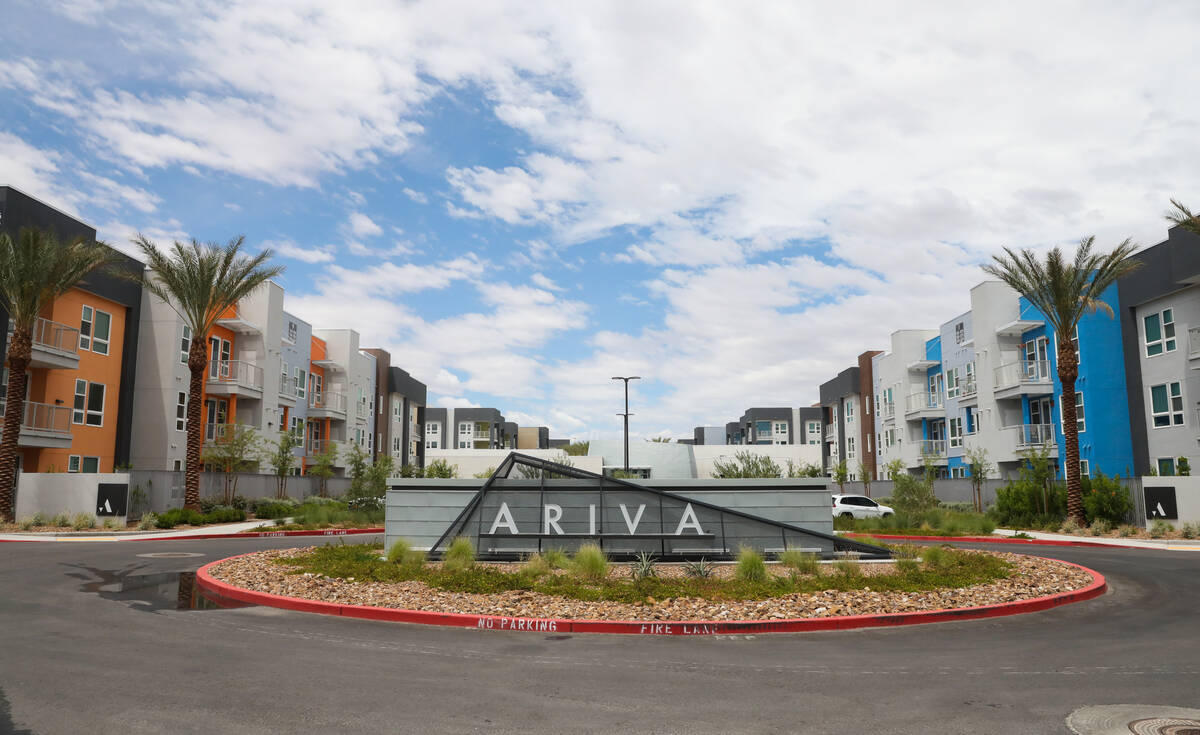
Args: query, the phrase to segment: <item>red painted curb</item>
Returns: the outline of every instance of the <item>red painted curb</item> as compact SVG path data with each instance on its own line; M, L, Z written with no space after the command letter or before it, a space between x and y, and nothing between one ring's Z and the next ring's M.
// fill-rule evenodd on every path
M381 528L351 529L327 529L230 533L198 534L183 536L175 536L141 535L115 540L122 541L133 541L152 540L165 541L245 538L283 537L298 536L339 536L365 534L383 534L385 529ZM7 542L19 543L24 542L35 542L58 541L58 537L41 539L37 538L19 539L0 539L0 543ZM81 541L87 541L86 537L67 537Z
M1110 544L1088 541L1075 541L1044 539L1022 539L1007 537L979 536L915 536L861 533L848 533L844 536L856 538L868 537L872 538L927 541L1015 544L1075 547L1132 549L1146 549L1151 547L1130 546L1119 544Z
M1083 570L1092 576L1092 583L1082 589L1034 599L977 607L879 615L863 615L764 621L659 621L655 622L546 619L443 613L322 602L253 591L231 585L212 576L209 569L229 559L222 559L205 565L196 572L196 583L205 596L218 603L253 604L284 609L374 620L495 630L652 635L702 635L800 632L908 625L987 618L1034 612L1098 597L1107 589L1105 578L1093 570L1069 562L1054 560Z

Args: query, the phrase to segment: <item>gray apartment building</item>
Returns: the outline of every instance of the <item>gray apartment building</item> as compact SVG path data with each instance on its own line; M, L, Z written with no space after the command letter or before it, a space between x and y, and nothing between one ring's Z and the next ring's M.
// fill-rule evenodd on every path
M823 467L827 474L832 474L838 464L844 460L852 480L860 476L860 463L863 471L875 475L875 455L873 447L875 420L872 396L874 387L872 360L880 351L868 351L859 355L857 365L844 370L831 380L819 386L820 408L824 425L822 452Z

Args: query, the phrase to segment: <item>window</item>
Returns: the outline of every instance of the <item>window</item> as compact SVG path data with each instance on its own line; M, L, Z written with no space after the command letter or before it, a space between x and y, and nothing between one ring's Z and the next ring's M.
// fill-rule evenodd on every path
M177 393L176 422L176 431L184 431L186 427L186 410L188 397L187 393L181 391Z
M84 305L82 309L80 332L80 348L93 351L98 354L105 355L109 354L109 343L111 327L111 315Z
M964 384L962 387L962 392L965 393L969 391L973 391L975 387L975 361L970 361L965 366L965 379Z
M190 326L185 323L182 328L182 333L180 343L180 352L181 350L180 360L181 364L187 364L189 359L192 334Z
M810 421L808 424L808 443L811 445L816 445L820 443L820 437L821 429L820 422Z
M228 408L228 401L221 399L205 399L205 436L208 441L213 441L219 436L224 437L223 427L227 424Z
M852 459L856 457L855 438L851 436L846 438L846 455L847 459Z
M946 371L945 385L947 398L956 398L959 394L960 390L959 383L959 368L951 368Z
M1180 382L1173 382L1165 384L1152 386L1150 390L1151 394L1152 423L1155 428L1161 428L1171 426L1179 426L1184 424L1183 401Z
M436 423L427 423L426 426L426 432L425 432L427 436L437 436L440 432L440 424Z
M81 457L78 455L69 455L68 464L68 472L72 473L76 473L80 471L81 461Z
M972 435L976 433L978 429L977 425L977 421L972 407L968 407L965 411L965 435Z
M865 450L868 455L873 451L872 448L872 436L869 432L865 437L866 441Z
M849 400L844 402L844 410L845 422L848 424L854 422L854 404L852 400Z
M81 470L82 473L99 473L99 465L100 461L99 457L91 457L86 456L82 457Z
M951 467L950 470L950 476L952 479L961 478L965 478L965 467Z
M1085 459L1080 459L1079 462L1080 473L1081 477L1090 477L1090 465L1089 460Z
M105 390L105 384L94 383L81 379L76 379L72 419L73 423L99 427L103 425L103 417Z
M403 412L402 409L402 400L398 397L392 397L392 410L393 418L398 422L402 421Z
M951 448L962 447L962 438L963 434L961 417L950 418L948 423L949 433L949 445Z
M955 325L955 345L961 345L965 340L965 326L963 322L960 322Z
M280 387L280 392L286 394L289 381L289 365L285 362L281 362Z
M303 439L304 433L304 419L299 417L293 417L291 420L291 433L298 438Z
M302 399L306 396L307 374L305 370L297 366L293 370L293 377L295 378L296 392L296 396Z
M1166 309L1161 312L1147 315L1143 320L1146 357L1149 357L1176 350L1175 329L1172 309Z
M319 402L323 402L323 376L310 372L308 377L310 397Z
M1174 476L1176 473L1175 458L1167 457L1169 458L1157 458L1157 474L1160 476Z
M173 462L173 471L178 472L183 471L183 465L182 460L176 459Z
M297 336L298 327L296 322L289 320L287 328L287 338L289 342L295 343Z
M392 445L392 449L393 453L397 453L401 451L401 441L400 437L393 437Z
M788 426L786 422L776 422L774 425L774 434L786 436L788 433Z
M872 411L872 396L868 394L869 395L864 396L864 401L865 407L864 411L865 415L870 415Z
M231 342L217 337L210 337L210 378L229 378L231 374L230 358L231 354Z

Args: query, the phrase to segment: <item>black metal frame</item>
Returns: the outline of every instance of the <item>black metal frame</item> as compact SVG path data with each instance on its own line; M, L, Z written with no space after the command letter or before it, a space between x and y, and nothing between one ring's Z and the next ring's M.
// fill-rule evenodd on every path
M454 539L462 533L468 520L498 479L512 479L511 474L519 465L539 470L539 488L543 506L547 475L558 475L569 479L594 480L598 482L602 508L606 485L654 494L659 497L659 513L660 527L663 522L662 503L667 499L706 509L720 514L722 527L721 538L725 541L724 514L779 528L783 548L788 548L787 533L806 535L831 542L834 552L857 552L865 558L891 558L891 552L885 548L764 518L733 509L726 508L614 477L593 473L573 467L514 452L508 455L431 548L430 555L437 559ZM602 513L596 534L544 534L540 533L494 534L482 532L483 515L479 516L475 538L519 538L538 539L538 550L542 551L542 542L547 538L562 539L595 538L602 547L604 539L662 539L661 559L693 558L701 553L667 554L666 540L678 538L661 528L659 533L643 534L604 534ZM717 537L711 533L685 537L704 539ZM494 557L519 557L520 553L500 554ZM718 556L705 552L706 558ZM727 548L725 557L731 556Z

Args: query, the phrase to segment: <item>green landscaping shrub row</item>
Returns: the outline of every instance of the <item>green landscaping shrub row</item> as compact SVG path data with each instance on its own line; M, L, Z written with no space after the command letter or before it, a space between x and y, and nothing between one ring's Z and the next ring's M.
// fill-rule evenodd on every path
M244 521L246 517L246 511L226 506L219 506L207 514L193 510L181 508L172 509L156 516L155 523L156 527L162 529L169 529L179 525L190 525L195 526L222 523Z
M695 597L716 600L764 599L802 592L869 587L874 591L916 591L970 586L1009 576L1011 566L997 557L947 549L914 550L903 555L911 562L891 574L862 577L854 560L839 561L833 573L802 573L793 568L788 576L768 575L757 552L743 551L737 564L743 569L732 580L711 577L711 565L701 573L678 579L645 573L629 578L597 575L598 565L589 550L580 561L578 553L563 573L553 573L545 555L538 555L510 571L496 566L473 563L473 553L460 548L456 564L426 565L423 555L401 542L382 558L380 545L327 545L302 556L277 560L297 573L317 573L336 578L353 578L359 582L395 582L416 580L447 591L469 593L494 593L512 590L525 590L583 600L637 603L649 598ZM813 559L797 557L788 561L807 569ZM926 555L925 563L915 561L922 553Z

